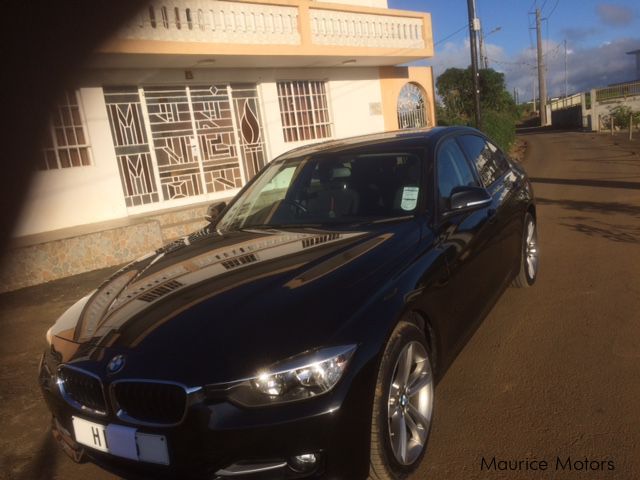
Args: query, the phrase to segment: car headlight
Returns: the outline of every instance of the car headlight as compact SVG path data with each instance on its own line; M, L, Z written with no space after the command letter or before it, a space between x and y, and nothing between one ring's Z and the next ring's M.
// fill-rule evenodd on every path
M260 406L300 400L314 397L330 391L338 382L343 375L356 349L356 345L347 345L321 349L299 355L277 363L259 373L254 377L241 383L228 391L230 399L246 406Z

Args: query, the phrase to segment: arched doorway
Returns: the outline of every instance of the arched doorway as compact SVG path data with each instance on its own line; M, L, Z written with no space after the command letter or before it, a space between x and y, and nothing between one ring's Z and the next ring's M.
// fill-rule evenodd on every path
M428 103L424 90L418 85L414 83L406 83L402 88L398 97L397 107L398 125L400 129L413 128L419 128L429 126Z

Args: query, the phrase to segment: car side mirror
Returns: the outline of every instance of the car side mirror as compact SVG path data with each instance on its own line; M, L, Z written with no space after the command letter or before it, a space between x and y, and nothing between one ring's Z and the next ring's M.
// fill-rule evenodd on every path
M216 202L218 203L211 204L208 208L206 213L204 217L207 222L211 223L217 219L217 218L227 206L226 202Z
M477 209L489 205L492 201L492 197L486 189L481 187L461 186L463 187L458 187L453 190L450 199L450 208L448 212L449 214L463 211Z

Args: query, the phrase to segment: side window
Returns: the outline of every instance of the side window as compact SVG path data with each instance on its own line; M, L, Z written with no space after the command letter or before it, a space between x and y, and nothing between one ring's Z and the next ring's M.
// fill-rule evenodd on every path
M498 178L506 173L510 169L510 165L503 152L495 145L488 141L487 144L492 154L493 161L499 173Z
M461 186L479 186L466 159L462 151L454 139L447 139L441 146L437 155L437 179L438 185L439 205L441 209L447 209L449 205L448 201L454 189Z
M509 167L508 163L499 149L491 143L486 141L481 137L474 135L460 135L459 140L464 150L474 163L484 185L488 187L491 185L507 171Z

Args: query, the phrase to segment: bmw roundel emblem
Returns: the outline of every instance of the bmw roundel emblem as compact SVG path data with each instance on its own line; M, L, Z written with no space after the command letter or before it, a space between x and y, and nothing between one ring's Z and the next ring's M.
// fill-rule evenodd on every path
M107 365L107 372L110 374L114 374L120 371L124 367L125 363L125 359L124 355L117 355L112 358Z

